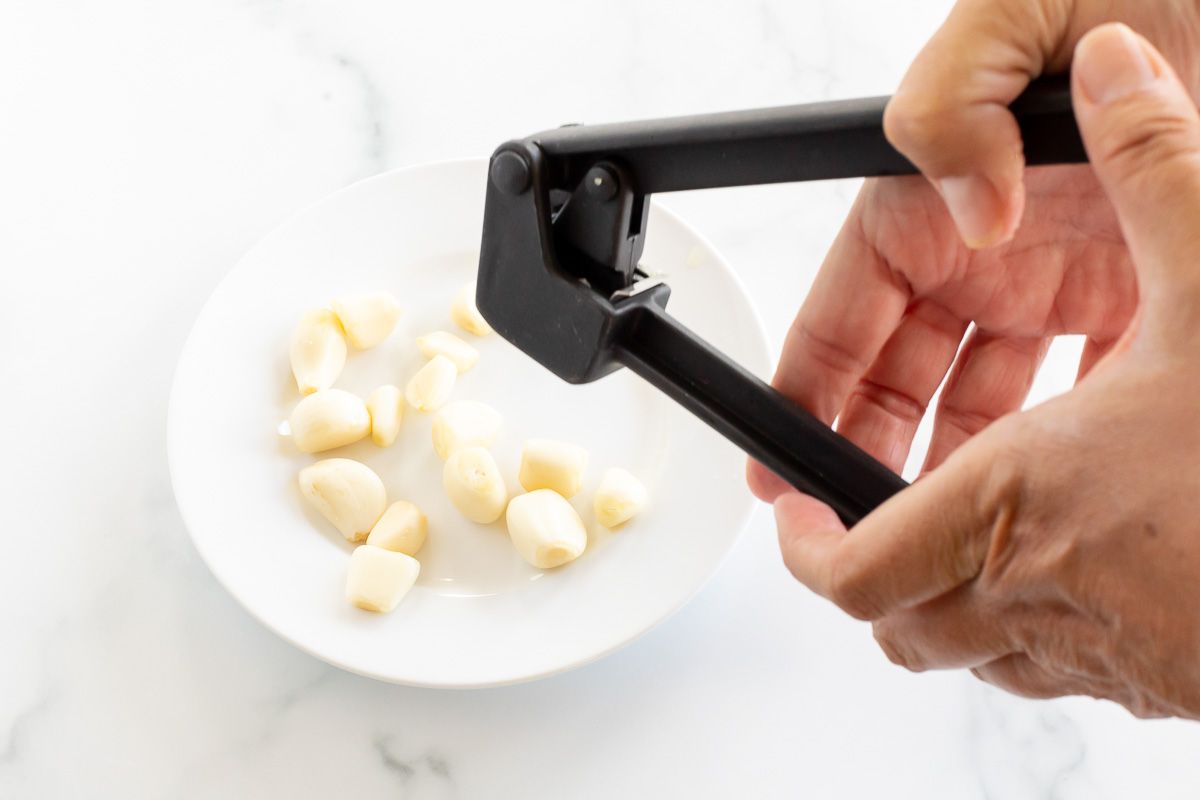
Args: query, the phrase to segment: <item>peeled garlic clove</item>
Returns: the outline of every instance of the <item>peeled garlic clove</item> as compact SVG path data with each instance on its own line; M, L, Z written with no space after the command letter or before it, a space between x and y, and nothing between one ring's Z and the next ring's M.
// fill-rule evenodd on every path
M393 551L415 556L425 542L427 535L427 519L417 506L407 501L397 501L390 505L371 530L366 540L367 544Z
M439 457L445 460L456 450L468 446L477 446L488 447L494 443L502 425L502 418L499 412L483 403L472 401L459 401L446 406L435 415L432 426L432 434L433 446Z
M347 600L354 605L365 610L386 613L391 611L411 588L419 575L420 565L417 560L406 554L365 544L356 548L351 555L345 590Z
M569 502L556 492L546 489L540 489L513 498L507 506L506 523L510 537L519 554L533 566L545 569L556 567L573 560L583 553L587 545L587 535L583 522Z
M387 506L385 487L376 473L360 462L343 458L332 458L319 461L301 470L299 474L299 484L303 496L350 541L357 542L364 540Z
M477 445L459 449L452 453L444 465L443 478L444 489L451 502L465 518L477 523L486 524L496 521L504 512L507 500L507 491L495 460L487 450Z
M593 506L597 522L606 527L611 528L626 522L641 511L648 503L648 492L644 484L628 471L620 468L612 468L604 471L594 496Z
M461 289L455 297L451 305L450 314L452 321L462 329L477 336L483 336L491 333L492 329L478 310L475 303L475 297L476 289L474 284L468 284Z
M524 444L518 480L526 490L550 489L569 499L579 491L588 459L587 451L575 444L545 439L530 439Z
M479 352L469 344L453 334L443 331L436 331L417 338L416 343L423 354L428 358L432 358L437 355L444 355L455 363L456 368L460 373L468 371L478 362Z
M403 417L404 398L399 388L392 385L383 385L372 391L366 401L365 408L369 412L370 430L373 442L380 447L388 447L394 442L398 435Z
M378 292L348 295L335 299L331 304L346 333L346 337L356 349L368 349L384 341L393 330L401 314L401 308L395 297L390 292Z
M339 447L362 439L371 430L371 419L367 407L359 397L349 392L337 389L324 389L307 396L298 403L288 420L293 442L301 452L312 453Z
M305 313L292 335L290 346L290 364L300 393L306 395L331 387L340 374L345 363L347 348L342 326L335 314L328 309L317 309Z
M453 361L442 355L436 355L429 361L411 378L406 387L405 394L408 404L421 411L437 410L449 399L455 383L458 371Z

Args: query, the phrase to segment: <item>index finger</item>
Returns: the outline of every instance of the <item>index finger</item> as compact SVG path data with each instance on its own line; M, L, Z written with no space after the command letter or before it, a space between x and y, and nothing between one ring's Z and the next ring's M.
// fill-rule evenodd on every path
M885 260L864 235L868 188L861 190L843 226L825 258L810 291L787 334L772 385L826 424L831 426L853 388L861 380L898 327L906 309L910 294L906 282L897 279ZM747 467L747 481L754 495L769 504L792 487L785 481L751 458Z
M908 285L897 277L863 233L863 218L868 190L862 191L829 252L785 340L774 383L778 389L827 424L832 424L852 388L868 369L901 320L910 297Z
M835 520L822 519L813 514L812 499L791 492L775 500L776 518L785 563L797 579L856 618L875 621L892 612L931 600L976 577L994 540L1003 540L1014 507L1008 500L1017 496L1016 482L987 476L996 459L990 452L971 441L923 479L891 498L847 533Z

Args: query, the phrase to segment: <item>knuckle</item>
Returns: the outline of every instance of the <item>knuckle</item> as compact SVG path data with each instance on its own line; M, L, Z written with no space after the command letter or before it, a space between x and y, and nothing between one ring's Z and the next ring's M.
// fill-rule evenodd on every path
M1066 692L1056 679L1041 669L1035 662L1025 655L1014 654L972 671L981 680L1003 690L1016 695L1032 699L1046 699L1061 696Z
M926 411L926 404L919 398L899 388L865 378L863 378L851 393L851 397L861 398L863 402L875 407L889 416L898 419L903 423L916 426L923 418Z
M890 662L912 672L918 673L926 670L927 666L895 626L882 620L873 624L873 635L878 645Z
M880 603L871 589L869 576L854 560L841 558L833 561L830 567L829 580L829 589L830 599L845 612L859 620L870 621L881 616Z
M1016 557L1017 541L1029 477L1025 454L1019 452L1019 448L1003 441L991 450L984 474L980 477L976 499L975 518L981 522L980 535L972 539L970 546L952 549L946 556L948 562L945 567L956 575L973 576L979 580L982 588L990 590L1002 585L1012 571Z
M1019 507L1036 465L1031 455L1040 449L1035 436L1030 436L1026 421L1022 415L1010 415L996 420L985 433L989 437L987 458L978 496L980 504L980 519L997 520Z
M969 438L978 434L994 421L991 416L975 411L969 408L958 405L953 397L943 400L938 410L938 420L941 424L958 430Z
M1045 621L1035 615L1029 613L1025 604L1013 604L1007 609L1011 618L1008 627L1008 633L1011 644L1019 652L1029 654L1042 654L1041 643L1045 636Z
M992 453L992 457L985 475L979 497L982 507L981 519L996 520L1008 515L1012 508L1019 506L1028 478L1028 473L1024 458L1012 445L1002 441Z
M926 150L935 144L945 129L945 111L936 99L925 93L910 93L898 92L886 106L883 119L884 135L890 143L902 152Z
M798 316L792 326L791 333L804 347L815 361L823 367L839 374L856 376L862 374L869 367L869 362L849 348L841 340L822 333L805 318Z
M1141 692L1134 691L1127 699L1108 697L1102 699L1110 699L1123 705L1135 718L1143 720L1163 719L1173 716L1170 710L1162 706L1154 699Z

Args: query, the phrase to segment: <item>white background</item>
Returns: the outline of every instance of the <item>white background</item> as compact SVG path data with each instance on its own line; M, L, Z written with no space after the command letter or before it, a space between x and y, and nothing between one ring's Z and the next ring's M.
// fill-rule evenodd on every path
M717 577L686 610L629 648L585 669L536 684L476 692L440 692L383 685L329 668L270 636L221 591L192 550L172 499L165 458L165 409L175 357L205 297L242 252L287 215L348 182L407 163L488 152L502 140L568 121L602 121L887 93L950 5L942 0L769 0L765 2L303 2L296 0L215 0L211 2L7 0L0 7L0 427L4 546L0 553L0 797L757 797L1044 798L1195 797L1200 788L1200 725L1137 721L1112 706L1082 699L1036 704L1004 696L958 673L911 676L887 664L864 625L845 619L793 583L779 563L770 516L763 510ZM856 189L851 183L748 189L665 198L709 236L742 274L777 345ZM1042 395L1070 375L1069 348L1051 361Z

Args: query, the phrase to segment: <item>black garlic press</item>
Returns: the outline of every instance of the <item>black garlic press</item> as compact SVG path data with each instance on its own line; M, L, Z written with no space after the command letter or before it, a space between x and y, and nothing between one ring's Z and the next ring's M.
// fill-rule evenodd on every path
M648 200L655 193L747 185L916 173L915 167L886 141L882 126L886 97L612 124L567 126L502 144L490 160L476 299L479 310L497 332L561 378L574 384L593 381L623 366L632 369L799 490L828 503L849 526L907 485L900 477L684 327L665 311L671 288L638 268L647 230ZM1037 80L1011 105L1022 132L1028 165L1083 162L1086 156L1073 115L1066 79Z

